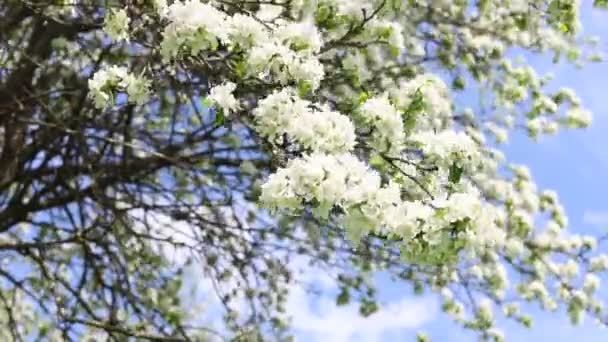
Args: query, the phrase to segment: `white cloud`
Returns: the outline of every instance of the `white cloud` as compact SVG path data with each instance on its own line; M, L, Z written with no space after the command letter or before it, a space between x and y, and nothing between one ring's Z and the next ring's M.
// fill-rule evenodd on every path
M358 306L354 304L342 307L336 307L334 297L324 296L313 302L310 295L306 294L301 288L296 288L291 292L288 305L288 312L294 317L292 322L296 331L310 336L311 340L318 341L346 342L361 341L369 342L382 341L384 334L397 332L410 329L414 330L433 319L437 312L437 301L430 297L416 298L402 298L382 307L378 312L367 318L362 317L358 311Z
M305 341L355 342L353 341L369 342L384 341L383 335L389 333L399 333L405 330L414 330L434 319L438 311L438 304L435 297L421 297L415 298L411 296L395 298L393 302L379 306L380 310L371 316L366 318L359 315L359 307L356 303L343 306L336 306L335 298L337 288L331 273L305 266L305 258L300 257L295 259L292 266L303 270L303 283L313 284L315 288L321 290L319 295L315 296L308 293L303 286L296 286L291 288L287 306L287 314L291 316L294 329L298 332L297 336L306 336Z
M588 210L584 212L583 217L583 222L587 223L588 224L597 226L608 225L608 211L598 211Z

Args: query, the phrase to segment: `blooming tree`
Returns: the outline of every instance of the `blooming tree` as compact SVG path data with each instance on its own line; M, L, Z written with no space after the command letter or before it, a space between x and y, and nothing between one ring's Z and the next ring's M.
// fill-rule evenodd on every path
M464 327L491 341L505 340L496 319L503 316L529 327L534 320L525 311L536 304L548 311L566 311L575 325L585 314L605 325L608 320L599 289L601 273L608 270L608 257L598 245L604 237L575 235L554 190L539 189L526 166L509 163L499 149L514 130L526 130L530 138L588 126L592 118L572 89L549 90L550 75L540 75L524 62L511 58L515 47L580 64L599 60L593 41L580 36L578 0L322 0L32 1L2 3L0 30L0 253L0 319L2 340L46 339L59 341L92 338L116 340L287 339L290 315L283 310L290 286L301 282L292 260L302 257L319 270L335 276L340 291L336 305L357 302L364 317L378 310L371 273L383 271L413 286L417 294L428 289L441 297L443 310ZM214 331L197 320L198 315L180 293L189 264L193 263L218 299L224 326ZM454 100L480 87L481 106L459 107Z

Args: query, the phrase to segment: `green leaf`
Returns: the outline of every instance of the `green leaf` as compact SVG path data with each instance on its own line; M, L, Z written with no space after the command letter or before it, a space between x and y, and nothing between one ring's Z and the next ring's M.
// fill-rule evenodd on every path
M518 28L522 30L527 30L529 23L528 17L524 15L521 15L515 19L515 22Z
M594 7L596 7L602 9L608 9L608 0L595 0L594 3Z
M200 102L202 106L208 108L212 107L212 100L208 98L205 98L200 101Z
M322 202L316 207L312 209L314 215L319 218L323 219L327 219L329 215L329 213L332 208L332 204L327 202Z
M370 158L369 163L372 167L380 167L384 165L385 163L385 161L380 154L375 154Z
M42 323L39 328L39 337L46 337L48 334L50 330L50 326L45 323Z
M325 22L330 20L332 13L331 8L325 5L320 5L317 10L316 13L315 20L317 24L317 25L322 26Z
M362 237L369 231L373 224L359 209L357 209L349 214L344 221L345 232L346 238L358 247Z
M398 48L394 46L390 46L389 48L389 52L392 57L397 58L401 54L401 50Z
M414 293L416 295L421 295L424 293L424 289L423 284L419 281L415 281L413 285Z
M347 288L343 287L340 292L336 299L336 304L339 306L343 306L348 304L350 300L350 296L349 292Z
M414 129L416 125L417 117L415 113L406 112L403 116L403 118L404 130L408 133L409 133Z
M299 82L297 87L299 96L303 98L307 96L312 90L312 85L310 81L301 81L303 82Z
M360 314L364 317L368 317L374 313L378 311L379 307L377 303L373 301L370 301L366 300L361 303L359 310Z
M567 51L567 57L570 62L574 62L575 61L579 58L580 54L580 52L574 49Z
M247 75L247 64L243 59L235 64L235 68L234 70L237 77L242 78L246 75Z
M415 92L412 100L407 109L408 114L409 113L417 113L425 110L426 109L426 105L423 93L420 86Z
M169 312L167 315L167 321L173 324L177 324L180 322L181 318L181 316L179 312Z
M416 342L430 342L430 338L426 335L422 333L418 333L416 336Z
M465 87L465 83L464 79L460 77L456 77L453 81L452 85L453 89L458 90L463 90Z
M532 319L530 317L526 316L522 316L518 318L518 321L527 328L531 328L533 323Z
M388 27L381 30L378 33L379 38L384 39L389 39L392 33L392 28Z
M455 184L459 182L461 178L463 172L463 168L459 166L454 162L450 168L449 172L449 176L448 178L451 183Z
M368 100L370 96L369 95L369 94L365 92L361 92L358 97L358 103L361 104Z
M225 122L225 115L223 111L223 110L218 108L216 111L216 115L215 120L216 125L220 126L224 124Z

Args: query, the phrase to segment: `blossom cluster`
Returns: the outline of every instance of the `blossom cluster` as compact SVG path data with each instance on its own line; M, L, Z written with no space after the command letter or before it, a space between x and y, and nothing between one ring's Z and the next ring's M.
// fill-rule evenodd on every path
M236 88L236 84L229 82L224 83L216 86L211 89L208 97L207 98L213 106L221 108L224 112L227 115L239 109L240 107L239 101L234 97L233 93Z
M424 106L423 110L425 115L419 118L417 122L417 128L422 129L431 129L436 128L441 129L445 128L445 123L449 121L449 117L452 113L449 91L444 82L436 76L431 74L421 74L410 80L402 81L398 86L393 88L391 92L391 97L398 107L407 110L412 110L417 101Z
M89 95L92 99L95 107L101 109L114 104L115 96L117 91L123 91L127 93L129 97L129 102L138 104L142 104L147 100L150 86L150 81L142 76L137 76L128 72L126 67L113 66L97 71L88 82L90 92Z
M372 139L370 145L381 152L393 152L401 147L405 139L405 134L402 113L397 110L389 100L387 96L379 96L366 100L360 107L360 119L362 125L371 129Z
M410 140L416 142L422 146L421 147L425 154L430 154L438 156L443 159L450 159L457 158L463 160L467 159L470 160L474 158L478 153L478 146L474 140L468 135L462 132L457 132L453 130L446 130L435 133L434 131L425 131L417 132L411 136Z
M130 19L124 8L119 10L113 10L105 17L104 26L104 30L108 35L111 38L116 41L125 40L129 41L129 27Z
M309 21L299 22L291 22L280 20L264 24L261 19L242 14L228 15L212 6L196 0L188 0L184 2L176 2L166 8L166 19L170 23L164 29L161 50L166 60L177 58L182 54L196 55L203 51L215 51L222 45L232 50L246 52L245 64L246 72L255 76L275 78L285 85L293 81L305 83L314 89L318 87L323 77L323 66L315 55L320 51L323 41L321 36L313 22ZM272 17L272 9L269 14L269 7L262 7L257 15L259 17L268 16Z
M262 187L262 201L272 207L300 211L303 202L316 203L315 213L325 219L331 209L338 208L345 213L343 220L347 231L360 237L367 232L374 230L400 231L412 237L416 232L417 220L425 221L434 212L431 208L420 203L406 203L401 200L399 186L393 182L382 187L380 175L351 154L330 155L319 153L315 153L302 158L292 160L286 167L277 171Z
M312 151L335 153L351 151L354 147L356 137L354 125L348 117L330 109L328 105L324 104L314 105L309 101L301 99L297 94L296 90L288 87L273 93L261 100L253 112L256 122L256 127L260 135L265 137L275 144L282 144L285 135L293 140L303 147Z

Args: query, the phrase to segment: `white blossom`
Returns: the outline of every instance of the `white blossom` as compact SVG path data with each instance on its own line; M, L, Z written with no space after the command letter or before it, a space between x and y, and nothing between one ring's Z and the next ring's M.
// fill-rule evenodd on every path
M589 294L593 294L596 290L598 290L600 286L600 282L601 282L599 277L593 274L586 274L584 279L583 290Z
M240 107L239 101L234 97L233 93L236 88L236 84L229 82L224 83L211 88L208 98L212 103L222 109L226 115L228 115L233 112L237 111Z
M259 133L274 142L281 143L284 134L293 139L301 145L314 151L332 152L336 153L349 151L353 149L356 137L354 127L349 118L337 112L333 111L325 104L315 109L311 108L311 103L298 97L293 89L286 88L280 92L276 92L263 99L253 113L257 121Z
M89 97L91 97L96 108L101 109L114 104L114 99L117 91L125 91L129 96L129 101L133 103L142 104L147 100L149 93L150 81L142 76L136 76L128 72L125 67L112 66L112 67L102 69L96 72L88 82L89 90Z
M390 102L386 96L379 96L367 100L361 105L360 110L361 121L371 129L373 138L372 146L382 152L392 152L397 151L401 148L405 138L402 116Z
M129 41L129 27L130 19L124 8L119 10L111 10L104 20L104 30L112 39L116 41L125 40Z
M590 125L592 120L592 116L590 112L579 107L575 107L567 111L566 116L567 121L567 125L574 127L586 127Z

